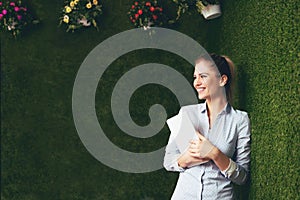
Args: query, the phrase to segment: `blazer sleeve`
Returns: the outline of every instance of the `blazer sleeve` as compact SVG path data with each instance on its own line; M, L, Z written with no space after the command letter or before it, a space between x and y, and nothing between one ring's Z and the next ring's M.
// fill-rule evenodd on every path
M233 172L229 174L225 174L225 176L233 182L240 185L245 184L249 176L250 166L250 121L247 114L245 114L239 124L237 128L238 134L238 136L236 148L236 155L234 159L232 160L236 163L236 168Z
M180 153L176 145L176 143L173 137L172 138L172 133L171 133L168 144L167 145L165 149L164 163L163 164L164 168L169 171L181 172L185 171L183 170L185 169L179 166L177 160L181 154Z

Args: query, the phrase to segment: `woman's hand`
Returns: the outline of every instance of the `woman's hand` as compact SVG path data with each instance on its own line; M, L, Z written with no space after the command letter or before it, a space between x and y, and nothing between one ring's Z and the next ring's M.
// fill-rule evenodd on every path
M179 157L177 161L178 161L178 165L183 168L191 167L197 165L198 165L205 162L209 161L211 159L205 158L196 157L192 156L192 155L188 149L187 151L186 151Z
M216 148L215 146L211 144L209 140L206 139L203 135L198 132L197 133L199 140L192 140L189 149L190 155L195 158L200 158L213 159L213 153L212 153Z
M217 166L221 171L227 169L230 163L230 162L229 158L218 149L218 148L211 144L209 140L208 140L202 135L198 132L197 133L199 140L192 140L189 149L190 155L194 157L195 158L212 160Z
M199 140L192 140L191 139L189 148L177 159L179 166L184 168L193 166L209 161L211 158L203 156L201 155L205 155L208 153L203 150L206 150L211 149L210 146L214 147L209 141L198 132L197 133Z

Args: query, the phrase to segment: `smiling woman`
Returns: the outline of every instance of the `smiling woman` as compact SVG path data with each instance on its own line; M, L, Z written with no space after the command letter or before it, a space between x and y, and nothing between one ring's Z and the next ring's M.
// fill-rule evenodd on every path
M211 54L210 56L214 62L212 63L210 58L209 57L205 57L203 56L196 60L196 63L194 75L195 80L194 82L194 86L200 95L199 91L196 87L200 84L197 82L197 78L201 78L203 85L208 84L207 81L213 81L213 79L217 78L221 78L220 81L222 81L221 86L225 86L226 97L229 102L231 101L232 97L233 80L234 72L234 65L232 61L226 56L219 56L215 54ZM216 67L204 68L203 70L203 66L214 66ZM204 97L200 98L200 96L199 95L199 99L205 99ZM203 86L199 88L199 89L203 89Z
M172 132L165 152L164 166L167 170L181 172L172 198L173 200L188 199L192 200L203 199L227 199L229 200L234 198L233 187L232 183L243 184L247 181L249 175L250 155L250 123L247 113L242 111L236 110L229 104L228 99L231 93L232 72L233 66L229 58L213 54L209 56L203 56L196 60L194 75L194 87L198 93L199 99L204 99L205 103L195 105L191 105L182 107L179 113L186 113L189 117L197 133L186 151L181 152L178 148L175 138L177 133ZM192 187L185 187L189 185Z

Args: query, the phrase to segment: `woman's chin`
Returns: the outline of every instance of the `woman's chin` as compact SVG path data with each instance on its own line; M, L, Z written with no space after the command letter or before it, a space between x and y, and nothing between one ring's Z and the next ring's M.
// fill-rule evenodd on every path
M198 97L199 100L203 100L206 99L205 96L199 94Z

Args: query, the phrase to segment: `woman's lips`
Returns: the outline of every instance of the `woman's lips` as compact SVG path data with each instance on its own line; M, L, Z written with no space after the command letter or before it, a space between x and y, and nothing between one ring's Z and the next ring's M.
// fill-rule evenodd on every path
M200 87L196 89L198 93L199 92L203 92L205 89L205 87Z

